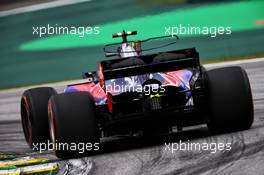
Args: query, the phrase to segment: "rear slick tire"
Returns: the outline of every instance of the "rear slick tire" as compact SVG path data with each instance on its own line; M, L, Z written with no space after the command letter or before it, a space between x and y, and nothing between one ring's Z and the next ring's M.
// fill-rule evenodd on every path
M252 95L250 84L247 74L243 68L239 67L228 67L224 68L219 68L207 71L207 75L206 82L208 90L209 103L209 107L210 115L208 124L207 124L210 131L215 134L229 132L245 130L250 128L253 122L254 118L254 111Z
M93 97L89 93L85 92L72 92L55 95L50 98L48 107L49 115L50 132L53 143L55 150L56 156L60 158L67 158L80 157L96 153L99 149L99 143L100 141L95 113L95 105ZM80 145L85 147L85 150L84 149L80 150ZM74 145L78 147L75 151ZM64 148L58 145L64 145ZM70 144L72 146L70 149ZM86 148L89 147L89 149Z
M23 93L21 100L21 109L20 107L22 126L25 138L30 147L35 149L34 150L42 143L47 143L48 140L50 140L49 128L48 119L48 102L49 98L53 95L56 95L57 93L53 88L47 87L41 87L39 88L35 88L27 90Z

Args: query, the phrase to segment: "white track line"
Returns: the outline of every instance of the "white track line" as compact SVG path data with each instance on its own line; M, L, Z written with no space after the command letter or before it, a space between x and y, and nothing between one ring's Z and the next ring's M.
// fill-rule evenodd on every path
M212 67L227 66L241 64L254 63L259 62L263 62L264 60L264 58L253 58L255 59L240 60L232 61L228 61L224 62L216 63L205 64L205 67L209 67L207 68Z
M26 6L4 11L0 11L0 17L2 17L12 15L24 13L36 11L44 9L53 8L63 6L75 4L80 3L86 2L90 2L92 0L58 0L54 1L45 3L38 4Z

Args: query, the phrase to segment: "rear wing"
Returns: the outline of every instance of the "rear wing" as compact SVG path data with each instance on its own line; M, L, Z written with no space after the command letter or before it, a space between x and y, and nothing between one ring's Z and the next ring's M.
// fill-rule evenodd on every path
M101 61L99 64L105 81L106 80L118 78L144 74L157 72L161 72L177 70L187 68L196 67L200 65L199 58L199 54L194 47L187 49L179 50L175 51L163 52L154 54L135 57L121 58L109 60Z

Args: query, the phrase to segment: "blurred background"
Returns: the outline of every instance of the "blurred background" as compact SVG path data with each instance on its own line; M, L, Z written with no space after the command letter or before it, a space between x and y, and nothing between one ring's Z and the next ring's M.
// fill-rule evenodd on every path
M174 45L174 49L196 47L200 54L200 58L204 63L209 62L263 57L264 53L264 1L260 0L234 1L228 0L206 0L202 1L198 0L56 0L1 0L0 5L0 88L1 89L66 80L79 79L82 72L96 70L96 61L104 59L103 46L110 43L119 41L121 40L111 38L111 34L125 30L138 30L138 35L130 38L133 39L145 39L149 37L161 36L165 34L164 28L170 26L187 25L204 27L221 26L226 27L230 26L232 33L229 35L218 35L214 38L207 35L182 35L176 45ZM82 37L71 35L47 35L40 37L33 34L33 27L47 26L48 24L52 26L84 27L88 26L95 27L99 27L101 33L97 35L86 35Z

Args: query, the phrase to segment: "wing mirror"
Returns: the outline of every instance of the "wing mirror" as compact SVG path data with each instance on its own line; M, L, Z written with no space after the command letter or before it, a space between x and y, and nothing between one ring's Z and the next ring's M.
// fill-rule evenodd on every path
M88 79L88 81L93 82L99 81L98 80L97 73L94 71L90 72L86 72L82 73L82 78L84 79Z

